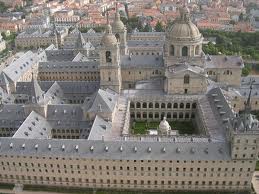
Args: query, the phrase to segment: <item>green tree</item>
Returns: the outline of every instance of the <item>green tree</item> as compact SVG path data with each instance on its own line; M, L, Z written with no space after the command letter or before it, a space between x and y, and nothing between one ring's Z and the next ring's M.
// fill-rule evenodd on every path
M6 11L7 11L8 7L2 2L0 2L0 12L2 13Z
M245 66L242 70L242 76L248 76L250 74L252 67L251 69L251 65L245 65Z
M158 21L155 27L155 31L158 32L164 32L164 30L165 32L164 27L160 21Z

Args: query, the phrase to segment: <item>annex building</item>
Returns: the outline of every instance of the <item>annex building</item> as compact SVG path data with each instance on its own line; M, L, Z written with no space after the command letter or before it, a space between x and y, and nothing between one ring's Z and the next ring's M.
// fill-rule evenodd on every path
M70 33L64 41L63 49L59 49L53 45L44 50L40 49L36 52L28 51L16 59L0 72L0 94L1 98L0 121L0 183L6 183L28 185L38 185L103 189L150 190L206 190L229 191L249 191L259 149L259 122L250 111L258 109L259 79L251 77L241 78L241 71L244 66L242 58L238 56L205 55L202 50L203 37L196 26L191 22L188 7L181 7L180 16L170 30L165 33L144 33L136 32L128 35L117 10L113 24L107 23L105 34L91 31L83 35L76 29ZM132 130L135 124L143 121L159 123L154 129L155 133L137 134ZM175 132L178 128L174 128L169 124L176 122L190 122L195 126L197 133L188 135Z

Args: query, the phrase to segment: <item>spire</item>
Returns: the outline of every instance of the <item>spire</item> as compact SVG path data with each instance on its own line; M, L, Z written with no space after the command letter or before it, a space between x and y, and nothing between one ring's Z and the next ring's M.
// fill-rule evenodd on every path
M249 126L249 122L248 117L251 113L251 98L252 90L252 86L255 81L256 80L251 80L250 83L250 89L249 94L247 100L245 104L244 117L244 121L243 121L245 129L246 130L247 130Z
M109 14L108 10L106 11L107 21L106 30L106 34L112 34L112 28L109 21Z
M115 6L116 11L115 16L115 20L120 20L120 14L118 8L118 2L116 2L116 8Z
M250 89L246 104L245 105L245 112L248 114L250 114L251 110L251 100L252 86L255 81L256 80L251 80L250 83Z

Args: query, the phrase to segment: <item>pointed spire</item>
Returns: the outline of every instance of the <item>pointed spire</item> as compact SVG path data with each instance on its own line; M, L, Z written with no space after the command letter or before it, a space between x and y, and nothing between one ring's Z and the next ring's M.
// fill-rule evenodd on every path
M252 86L255 81L256 80L251 80L250 83L250 89L249 94L247 100L245 104L244 117L244 122L243 120L245 130L247 130L249 126L248 116L251 114L251 98L252 90Z
M120 14L118 8L118 2L116 0L116 5L115 10L116 8L115 20L120 20Z
M106 34L112 34L112 28L109 21L109 14L108 10L106 11L107 21L106 30Z
M245 105L245 109L246 113L250 114L251 108L251 100L252 86L255 81L256 80L251 80L250 85L250 89L246 104Z

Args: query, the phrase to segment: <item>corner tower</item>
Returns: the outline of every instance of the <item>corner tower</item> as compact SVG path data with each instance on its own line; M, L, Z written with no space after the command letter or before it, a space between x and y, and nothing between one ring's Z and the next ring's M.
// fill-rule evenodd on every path
M122 21L121 21L119 12L118 8L118 4L116 2L116 10L115 17L114 21L112 25L112 30L115 35L115 36L117 40L120 44L120 51L121 55L126 55L128 54L127 37L127 30L125 26Z
M110 88L118 93L120 93L121 87L121 77L120 58L120 54L119 43L118 43L116 38L112 33L112 28L110 24L109 25L108 16L107 18L107 22L106 31L103 37L102 36L100 51L100 85L102 89Z

